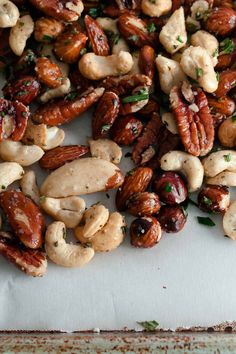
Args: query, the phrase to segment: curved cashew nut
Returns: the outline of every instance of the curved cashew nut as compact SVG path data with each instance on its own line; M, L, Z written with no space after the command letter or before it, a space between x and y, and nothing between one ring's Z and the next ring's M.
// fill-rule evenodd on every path
M231 120L233 119L226 119L220 126L218 130L218 137L221 144L222 145L226 147L232 147L236 146L236 125L234 121Z
M231 239L236 240L236 201L233 201L227 211L225 213L223 219L223 227L225 235L226 235L231 238Z
M19 164L15 162L2 162L4 163L0 163L0 191L3 190L4 190L11 184L17 180L20 180L24 174L24 171L20 164Z
M101 139L95 140L89 139L90 151L92 157L95 157L109 161L115 164L119 164L121 160L122 156L122 150L114 141L107 139Z
M11 28L10 34L9 37L9 43L10 47L15 54L19 56L22 54L26 45L27 39L30 37L34 30L34 23L30 15L25 15L18 19L18 20L15 26Z
M232 150L223 150L212 153L202 161L205 173L205 176L210 177L214 177L220 173L227 170L228 171L236 171L236 151Z
M73 228L77 226L81 220L85 209L85 201L81 198L77 196L68 197L64 198L51 198L42 196L40 199L40 205L45 212L57 220L63 222L69 228Z
M167 13L171 10L172 6L172 0L164 0L166 1L160 0L151 1L149 0L142 0L141 4L142 12L146 15L150 16L151 17L159 17L166 14Z
M36 176L35 172L31 170L32 171L27 171L23 176L20 182L20 186L22 191L25 195L29 197L37 204L39 204L40 195L38 186L36 180Z
M220 173L214 177L207 178L206 182L208 183L206 184L221 185L222 185L230 187L235 187L236 185L236 171L231 171L233 172L227 171L225 171Z
M167 113L163 113L161 118L163 123L164 123L166 127L171 133L176 135L179 134L177 125L173 114L169 112L165 112Z
M87 239L93 237L94 234L102 229L107 222L109 217L109 212L107 208L106 208L102 205L98 204L91 207L85 212L83 216L82 225L79 225L75 230L75 234L78 239Z
M165 171L179 171L183 173L186 177L188 182L189 191L191 192L195 191L200 188L203 182L204 171L203 167L199 158L197 157L181 151L172 151L167 153L162 157L160 162L161 164L161 168Z
M20 164L22 166L29 166L41 159L41 158L44 154L44 152L39 146L35 145L24 145L20 142L17 142L9 140L5 140L0 143L0 155L3 160L7 161L16 162Z
M45 103L55 98L61 97L69 93L71 88L71 84L69 78L63 78L61 82L63 83L58 87L53 89L50 89L48 90L39 97L40 102Z
M17 22L20 15L19 11L16 5L12 2L8 0L1 0L0 3L0 28L4 28L11 27L15 26Z
M115 54L108 56L99 56L92 53L88 53L83 55L79 62L79 69L82 75L89 79L94 80L100 80L105 78L108 76L118 76L126 74L132 69L133 63L132 55L128 52L121 51L119 54Z
M218 55L219 43L215 36L214 36L206 31L202 30L199 30L192 35L190 41L193 46L197 47L199 46L203 48L208 52L212 59L213 65L215 67L218 61L217 57Z
M49 225L46 232L45 239L45 246L46 252L49 258L55 263L62 266L67 267L81 267L87 263L93 258L94 254L94 250L89 247L84 248L83 246L79 245L67 244L65 240L66 233L65 224L59 221L56 221Z

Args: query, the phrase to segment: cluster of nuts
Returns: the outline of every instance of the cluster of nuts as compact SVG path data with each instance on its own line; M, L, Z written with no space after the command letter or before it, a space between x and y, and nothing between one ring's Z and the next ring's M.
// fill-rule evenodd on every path
M60 266L79 267L90 261L96 252L112 251L123 242L126 227L124 218L120 213L125 211L137 218L130 225L131 244L136 247L152 247L160 241L163 231L170 233L181 231L187 221L186 204L189 199L188 193L198 191L198 206L202 211L223 214L223 226L226 235L236 240L236 201L230 202L229 187L236 187L236 119L234 115L236 91L236 9L232 0L117 0L104 2L87 0L0 0L0 69L7 69L7 81L3 88L3 96L0 100L0 172L0 204L2 215L0 238L0 253L29 275L40 276L46 273L47 257ZM60 126L69 123L95 105L91 126L92 133L87 145L62 145L66 134ZM87 209L81 196L117 188L116 205L118 212L110 213L104 205L96 204ZM137 166L125 176L118 166L122 156L121 146L131 147L131 161ZM39 189L34 171L23 169L38 162L39 167L50 172ZM74 244L66 243L66 228L72 229L78 242ZM46 227L44 213L55 220ZM10 184L19 180L20 189L13 189ZM200 221L212 227L205 219L214 224L207 216ZM6 230L4 219L9 222Z

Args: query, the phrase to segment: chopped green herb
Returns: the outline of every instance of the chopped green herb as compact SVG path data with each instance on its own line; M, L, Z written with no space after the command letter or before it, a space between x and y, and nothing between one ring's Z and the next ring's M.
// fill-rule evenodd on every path
M92 243L88 242L86 243L84 243L83 246L85 248L92 248Z
M212 227L216 225L215 224L209 217L203 217L197 216L198 222L198 223L203 225Z
M20 27L23 27L24 26L24 22L20 21L19 22Z
M89 9L88 13L91 17L96 18L102 15L104 6L102 3L101 5L95 8L93 8Z
M135 170L135 169L131 170L126 173L126 176L132 176L134 174Z
M103 125L101 131L104 132L108 131L111 127L111 125L107 124L105 125Z
M141 89L138 93L131 96L128 96L122 99L122 102L125 103L129 103L141 101L145 100L149 98L149 94L147 90Z
M129 37L128 36L128 40L134 41L134 42L139 40L139 36L137 35L133 35Z
M200 77L202 77L203 73L203 69L201 68L196 68L196 76L198 80Z
M28 115L28 113L24 111L20 114L24 117L27 117Z
M0 114L3 118L6 114L3 110Z
M219 83L220 77L220 76L219 72L216 72L216 78Z
M202 15L203 14L199 11L197 11L195 17L196 17L196 21L197 20L201 19Z
M80 51L80 55L82 56L87 53L87 49L86 48L82 48Z
M156 25L153 23L151 23L147 25L147 29L149 33L152 33L156 31Z
M43 38L43 40L50 41L52 41L53 38L52 37L48 35L44 35Z
M205 196L203 198L203 203L209 206L212 205L212 200L209 198Z
M23 85L28 86L30 86L31 82L27 80L28 81L23 81Z
M28 94L28 91L21 91L17 93L17 96L22 96Z
M236 122L236 116L234 116L230 119L232 119L232 122Z
M6 189L6 187L7 186L3 185L2 184L1 189Z
M214 52L213 55L213 57L218 57L219 53L218 47Z
M131 128L132 133L136 136L138 134L138 130L137 127L133 126Z
M41 203L45 202L46 198L46 196L41 196L39 199L40 203Z
M58 241L57 241L55 242L54 243L54 247L58 247Z
M221 43L220 41L220 50L221 48L220 54L229 54L233 52L234 52L235 48L235 45L232 39L228 38L224 39Z
M224 159L226 162L230 162L232 158L232 156L230 153L226 155L223 155Z
M123 234L125 235L127 231L127 227L126 226L122 226L121 229Z
M75 28L73 28L71 32L73 34L78 34L78 30Z
M143 327L146 331L152 331L156 330L156 329L159 325L159 323L154 320L150 321L146 321L140 322L136 322Z
M118 33L114 33L113 35L112 33L111 40L113 45L119 44L118 43L118 42L120 38L120 34Z
M165 191L169 193L170 192L173 190L173 187L171 183L170 182L166 182L168 183L165 185Z
M75 99L77 97L78 93L76 92L72 92L68 94L65 98L67 100L71 101Z
M181 36L179 35L178 34L177 41L180 41L178 42L183 43L183 40Z
M72 43L71 39L68 39L64 41L64 44L67 45Z

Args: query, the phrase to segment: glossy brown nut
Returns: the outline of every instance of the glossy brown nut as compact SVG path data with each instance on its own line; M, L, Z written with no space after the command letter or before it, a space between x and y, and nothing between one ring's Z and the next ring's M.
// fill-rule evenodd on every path
M110 50L107 37L103 30L97 21L92 18L88 15L86 15L84 19L85 25L89 39L90 42L94 53L97 55L101 56L105 56L109 55Z
M222 96L224 97L217 98L210 96L207 97L209 106L211 113L216 114L214 113L219 113L226 116L230 116L234 113L235 109L235 104L234 100L227 96Z
M40 82L44 84L50 88L55 88L60 86L62 81L63 77L62 73L58 65L50 60L49 58L45 57L41 57L36 60L36 62L35 71Z
M157 217L160 223L162 230L168 233L176 233L182 230L187 220L186 214L181 206L162 206Z
M34 36L36 41L44 43L49 43L55 39L63 30L65 26L62 22L57 20L53 18L45 17L41 17L35 21Z
M236 38L233 38L228 41L230 39L226 39L227 42L225 43L231 43L229 53L220 53L220 54L217 59L218 61L218 62L215 68L217 70L225 70L230 68L235 64L236 56ZM224 51L224 48L223 49Z
M112 140L116 142L118 144L127 146L132 144L137 137L141 134L143 127L143 125L141 121L133 116L134 115L129 115L127 116L118 118L113 125L111 130Z
M138 115L139 115L143 118L150 118L152 113L159 113L160 109L160 108L159 104L155 101L151 99L150 99L148 103L142 109L138 111Z
M223 213L228 209L230 202L230 196L228 188L226 186L212 185L208 185L205 187L199 192L198 197L198 204L200 209L206 212Z
M155 62L156 54L154 50L151 46L145 45L140 49L139 62L139 66L141 70L142 73L152 79L154 78L155 70L156 70L155 67L156 67Z
M232 8L224 7L215 7L217 8L213 8L208 17L205 23L205 26L206 30L218 36L226 36L232 33L236 26L236 13Z
M233 0L214 0L214 4L213 2L214 7L226 7L233 8L234 6Z
M153 189L163 203L165 203L169 205L173 205L182 203L187 197L188 195L187 188L183 179L180 175L174 172L165 172L160 175L156 177L153 183Z
M232 70L227 70L220 73L219 80L218 88L217 89L214 93L215 96L219 98L223 97L221 96L226 96L230 90L232 90L236 85L236 70L230 69Z
M18 79L11 81L6 85L4 86L3 91L4 97L11 100L16 101L16 100L24 104L24 105L28 105L38 96L40 89L40 84L38 80L34 77L32 76L23 76Z
M36 54L30 49L26 49L28 50L25 50L18 60L13 64L13 71L15 76L24 75L26 75L32 72L33 72L34 67L36 62Z
M161 205L159 199L159 197L154 193L145 192L141 192L133 195L128 199L127 204L127 212L135 216L150 216L157 213L160 209Z
M131 223L130 230L130 237L131 243L134 247L143 248L150 248L156 245L160 240L162 235L162 231L159 223L156 218L150 216L148 217L143 217L136 219Z

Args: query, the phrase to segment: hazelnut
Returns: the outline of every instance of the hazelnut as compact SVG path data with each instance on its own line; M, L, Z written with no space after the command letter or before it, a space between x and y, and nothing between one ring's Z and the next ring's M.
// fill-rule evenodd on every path
M158 212L161 206L160 204L159 197L154 193L145 192L141 192L135 194L131 196L127 202L127 211L131 214L135 216L149 216Z
M206 212L223 213L228 209L230 202L230 196L228 188L226 186L212 185L208 185L205 187L199 192L198 197L198 204L200 209Z
M134 220L131 225L130 230L131 243L134 247L145 248L150 248L152 247L160 241L162 234L161 228L159 223L156 218L152 217L142 217Z
M187 218L186 214L181 206L162 206L158 215L158 220L160 223L162 230L168 233L176 233L182 230L186 222Z

